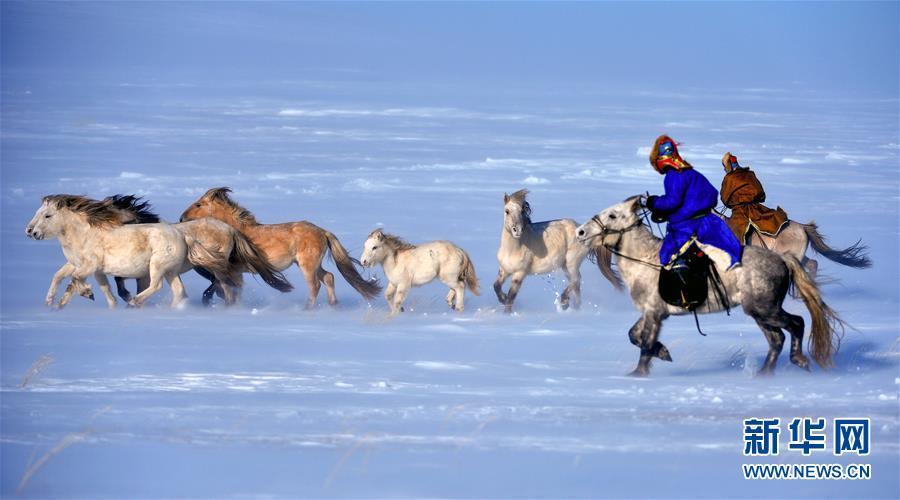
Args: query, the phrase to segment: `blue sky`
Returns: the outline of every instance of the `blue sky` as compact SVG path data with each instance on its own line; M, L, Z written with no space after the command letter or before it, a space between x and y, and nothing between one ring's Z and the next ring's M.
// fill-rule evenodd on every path
M148 2L56 3L2 2L2 56L4 77L30 72L70 73L100 78L111 73L168 81L231 78L296 78L329 70L339 76L384 80L527 83L536 81L619 87L639 84L676 91L684 87L776 87L797 86L857 95L897 96L900 18L897 2L852 2L544 3L280 3Z

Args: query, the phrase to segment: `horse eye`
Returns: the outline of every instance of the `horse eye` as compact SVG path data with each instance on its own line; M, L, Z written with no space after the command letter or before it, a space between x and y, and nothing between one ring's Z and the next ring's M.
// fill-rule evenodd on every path
M505 210L505 214L509 215L510 211L509 213L509 210Z
M618 217L614 214L610 214L610 219L615 219Z
M195 206L199 208L200 206L201 208L201 204L199 203L198 202Z
M50 218L53 216L49 214L48 214L44 216L46 217L44 218Z

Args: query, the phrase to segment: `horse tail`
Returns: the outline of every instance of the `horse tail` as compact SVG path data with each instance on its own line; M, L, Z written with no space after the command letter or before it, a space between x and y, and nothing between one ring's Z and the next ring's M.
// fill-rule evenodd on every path
M239 231L235 230L232 232L233 244L232 253L230 259L233 264L240 269L246 269L255 274L259 275L267 285L283 293L291 291L293 287L282 273L277 269L266 259L255 245Z
M374 299L382 289L376 280L369 281L363 278L356 269L355 264L360 264L357 260L349 256L346 250L341 244L335 235L328 231L323 229L328 247L340 273L349 284L359 293L368 300Z
M781 255L790 271L792 283L808 309L812 322L808 350L813 358L819 366L826 369L834 366L832 358L839 348L840 340L837 330L843 331L844 323L835 311L830 308L823 300L819 289L814 281L796 258L788 255Z
M465 251L461 250L463 258L462 268L459 277L460 281L464 281L471 292L476 296L480 295L479 289L479 284L473 263L468 255Z
M203 268L209 273L216 277L220 276L231 277L231 264L226 256L222 255L218 252L211 251L203 245L200 241L188 234L184 234L188 250L187 257L190 264L196 268ZM228 285L235 285L230 278Z
M612 253L605 245L599 244L590 249L588 253L589 260L596 263L602 275L613 285L616 290L621 291L624 289L624 284L618 272L613 268L612 259Z
M867 254L867 246L862 244L860 239L854 244L843 250L836 250L829 247L825 241L824 236L819 233L815 222L812 221L807 224L803 224L802 226L814 250L828 259L837 263L854 268L866 268L871 267L872 263Z

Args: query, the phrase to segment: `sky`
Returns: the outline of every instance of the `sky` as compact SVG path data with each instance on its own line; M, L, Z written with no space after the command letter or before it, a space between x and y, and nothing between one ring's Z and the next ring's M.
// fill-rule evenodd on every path
M149 2L2 2L2 52L4 83L21 72L66 72L97 75L130 73L137 77L176 81L215 78L296 78L325 71L374 79L412 79L417 81L526 83L535 81L618 87L649 84L673 90L700 86L779 87L798 86L853 95L897 96L900 40L898 2L729 2L463 3Z

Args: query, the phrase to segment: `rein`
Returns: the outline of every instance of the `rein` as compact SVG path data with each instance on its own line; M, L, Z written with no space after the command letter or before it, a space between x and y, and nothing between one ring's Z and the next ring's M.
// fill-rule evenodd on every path
M645 224L640 218L634 223L622 229L612 229L602 223L598 215L594 215L591 220L597 224L600 228L602 232L597 236L608 234L623 234ZM628 260L639 263L657 270L663 269L663 266L649 262L626 255L611 247L606 245L604 245L610 252L619 257Z

